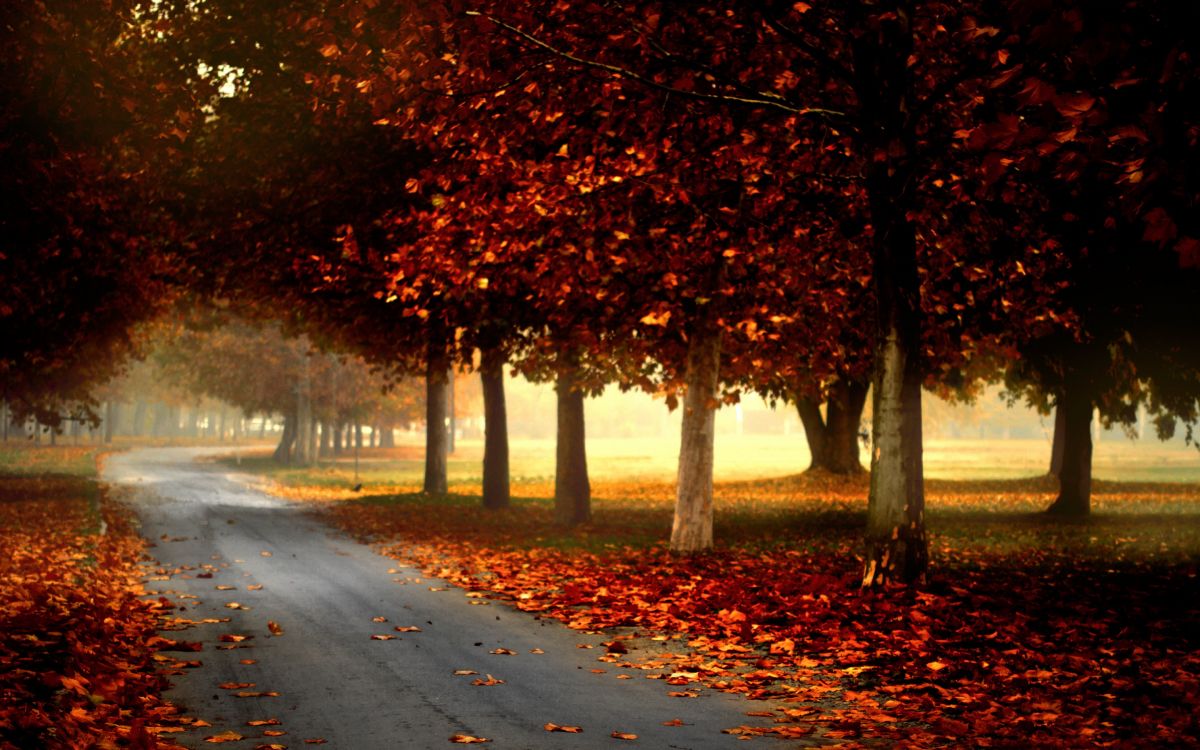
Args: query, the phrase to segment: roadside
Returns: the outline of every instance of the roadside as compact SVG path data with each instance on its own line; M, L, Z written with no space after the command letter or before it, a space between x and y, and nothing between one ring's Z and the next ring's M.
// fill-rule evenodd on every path
M160 697L167 681L157 672L156 629L163 609L158 602L144 600L139 562L145 548L128 513L96 479L96 447L36 447L14 444L0 448L0 577L0 748L156 747L155 735L174 731L177 711Z

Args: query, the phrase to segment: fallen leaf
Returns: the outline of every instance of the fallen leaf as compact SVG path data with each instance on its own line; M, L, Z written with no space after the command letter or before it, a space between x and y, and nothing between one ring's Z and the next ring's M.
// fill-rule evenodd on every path
M224 585L217 585L213 588L220 591L225 591L236 590L236 586Z
M479 744L492 742L490 739L486 738L462 734L455 734L450 737L449 742L457 744Z
M676 718L674 719L662 722L662 726L671 726L675 727L680 726L684 726L684 722L680 719Z
M233 731L228 731L209 736L204 738L204 741L210 743L216 743L235 742L244 739L243 735Z
M268 621L267 626L269 630L273 635L278 636L282 635L284 631L278 623L274 621Z
M532 654L540 655L545 653L543 649L539 648L534 648L530 650L531 655Z
M497 648L490 651L489 653L495 655L516 655L515 651L504 648Z
M244 665L252 665L257 663L257 659L243 659L238 662Z
M263 589L263 584L253 584L246 587L248 591L258 591Z
M238 610L247 610L250 609L237 602L229 602L224 605L227 608Z
M307 738L303 740L305 744L326 744L327 740L323 738Z
M252 638L252 635L228 634L223 634L219 636L219 640L223 642L236 643Z
M377 623L384 623L388 621L387 617L381 616L377 616L372 618L372 622Z
M287 750L287 747L284 745L276 743L263 743L255 746L254 750Z
M257 727L262 726L280 725L281 721L276 718L269 718L264 720L253 720L247 721L247 726Z
M630 741L638 739L638 735L633 733L624 732L618 731L613 731L610 736L617 739Z
M237 690L254 687L256 683L250 682L226 682L218 685L219 688L224 689L237 689Z
M544 729L549 732L578 733L582 733L582 728L578 726L566 725L559 725L552 723L545 723Z
M244 691L233 694L237 697L247 698L252 697L278 697L281 693L274 691L261 691L257 692L249 691Z
M928 669L935 671L939 671L943 669L947 668L948 665L938 661L932 661L926 665Z
M272 552L264 550L265 551L260 552L261 557L272 557Z
M373 640L385 641L395 639L398 637L390 634L373 634L369 637Z
M288 733L283 730L263 730L263 736L272 737L284 736Z
M422 632L422 628L415 626L397 626L393 629L398 632Z
M477 686L491 686L505 684L504 680L494 678L491 674L487 674L486 679L480 678L472 681L471 684Z
M468 669L461 669L453 671L453 674L457 676L463 676L476 675L479 673L477 671Z

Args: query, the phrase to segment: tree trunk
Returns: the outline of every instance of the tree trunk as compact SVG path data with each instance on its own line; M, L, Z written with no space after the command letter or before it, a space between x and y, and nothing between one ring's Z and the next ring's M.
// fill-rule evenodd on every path
M338 424L333 431L332 435L333 451L335 455L339 455L343 452L345 447L344 436L346 426L343 424Z
M675 553L690 554L710 549L713 543L713 469L716 398L719 379L721 333L714 320L703 319L691 333L688 344L680 449L677 478L677 491L670 547Z
M916 231L909 217L913 203L915 128L911 115L913 81L908 60L913 48L912 9L909 0L885 0L854 6L852 24L863 31L851 44L863 150L866 155L865 186L871 227L870 248L876 305L876 326L871 477L864 551L863 587L875 587L891 581L914 582L923 579L929 563L924 517L921 403L922 368L920 358L920 287L916 258Z
M227 416L227 406L222 402L220 406L219 415L218 438L219 442L224 442L226 438L226 432L227 426L226 422Z
M1092 436L1093 402L1087 390L1081 387L1069 374L1059 398L1059 411L1063 412L1063 450L1061 471L1059 477L1060 490L1057 498L1047 510L1050 514L1068 517L1086 517L1090 512L1091 467L1093 447Z
M456 451L457 428L456 421L456 405L455 376L454 369L450 368L447 375L448 387L447 391L448 403L447 409L448 427L448 452L452 454Z
M380 426L379 446L386 449L395 448L394 425L390 423Z
M509 467L509 454L504 386L504 358L499 352L492 350L482 353L480 371L483 395L485 422L485 439L483 463L483 507L491 509L507 508L510 504Z
M1055 407L1054 431L1052 441L1052 449L1049 474L1056 478L1061 477L1064 453L1064 444L1066 432L1065 421L1066 412L1060 402Z
M849 475L863 471L859 456L859 427L869 387L867 383L838 380L830 385L830 390L826 403L826 416L822 418L816 399L796 396L797 410L804 427L812 458L809 471L820 470L841 475Z
M354 446L357 450L361 450L364 446L362 423L355 423L354 428Z
M447 473L448 455L447 432L445 428L447 396L445 344L435 331L431 336L427 359L426 378L426 435L424 493L434 495L444 495L448 492Z
M316 464L319 454L319 420L315 417L310 417L306 436L308 442L306 448L306 454L309 465Z
M571 526L587 522L590 518L590 487L587 465L585 434L584 394L576 385L578 370L572 361L558 376L556 385L557 403L556 467L555 482L555 518L558 523Z
M834 387L827 402L827 432L826 463L824 468L833 473L847 475L864 471L859 456L859 429L869 387L867 383L839 381Z
M370 444L372 448L378 447L380 430L379 426L377 425L372 425L371 430Z
M334 428L332 422L326 421L321 423L320 430L319 457L324 458L328 458L334 454L333 439Z
M265 440L268 426L268 414L262 413L260 420L258 438L260 440Z
M820 412L820 403L815 398L797 395L795 399L797 411L805 431L806 439L810 451L811 459L808 470L813 471L822 468L827 464L826 449L828 444L825 421Z
M312 426L311 377L307 355L303 355L301 374L296 393L296 438L294 450L294 464L301 466L308 466L312 464L314 457L310 451L311 447L310 433Z
M294 414L285 414L284 419L284 426L280 440L273 454L273 460L277 463L285 465L291 465L293 453L292 449L296 439L296 419Z

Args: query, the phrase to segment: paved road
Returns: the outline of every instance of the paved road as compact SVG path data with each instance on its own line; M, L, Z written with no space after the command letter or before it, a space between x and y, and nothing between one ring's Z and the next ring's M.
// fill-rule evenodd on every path
M429 590L447 585L406 568L318 522L297 505L256 491L222 466L193 460L211 449L169 448L138 450L109 457L106 479L136 486L132 501L157 560L172 576L147 583L181 605L178 615L195 620L229 617L229 622L199 625L173 637L203 642L203 652L179 656L202 659L203 666L178 677L168 697L212 725L179 738L188 747L212 747L203 738L233 729L248 739L222 746L245 749L273 741L297 749L305 739L325 738L327 747L351 750L453 747L448 738L458 733L489 738L496 748L586 748L636 746L656 748L720 748L742 744L720 730L752 722L744 713L759 707L732 696L704 691L699 698L670 698L666 691L682 689L596 660L603 637L585 635L495 603L473 606L460 589ZM255 683L248 691L278 691L279 697L239 697L220 683ZM473 670L506 681L503 685L473 686L474 676L455 676L455 670ZM234 649L219 650L221 634L254 635ZM582 726L581 734L547 733L545 723ZM251 728L246 721L279 718L280 726ZM633 743L609 737L614 730L639 735ZM262 729L286 730L284 737L263 738ZM273 637L267 621L276 621L284 633ZM419 626L422 632L396 633L395 627ZM394 640L371 640L372 634L391 634ZM490 654L498 647L514 651L516 655ZM668 727L661 723L677 718L685 725ZM618 673L632 674L634 679L616 680Z

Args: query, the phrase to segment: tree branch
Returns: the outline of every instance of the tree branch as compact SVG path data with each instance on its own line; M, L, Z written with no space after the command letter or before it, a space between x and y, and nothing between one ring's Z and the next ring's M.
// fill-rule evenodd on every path
M729 94L688 91L663 84L646 76L622 67L581 57L560 49L535 36L490 15L475 11L466 11L464 15L480 17L534 46L563 59L581 66L608 72L654 89L695 99L745 105L780 110L794 115L822 117L844 121L848 119L845 113L825 108L803 107L779 98L769 98L765 96L738 96ZM778 96L771 93L770 97Z

